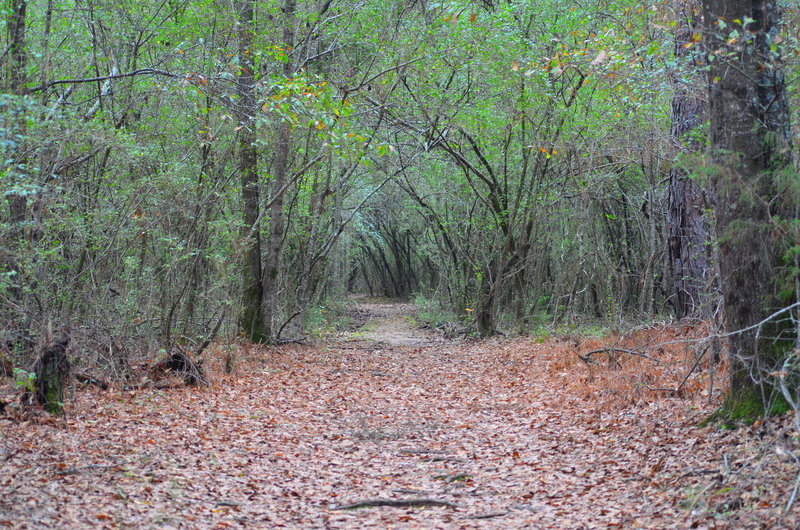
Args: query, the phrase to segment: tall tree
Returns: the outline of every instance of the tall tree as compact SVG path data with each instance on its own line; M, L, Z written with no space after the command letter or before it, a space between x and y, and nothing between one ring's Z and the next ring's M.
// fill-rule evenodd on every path
M9 37L9 45L7 51L11 58L10 70L8 80L8 87L12 93L19 94L21 91L25 80L27 60L26 43L26 32L27 0L10 0L10 10L7 21Z
M791 321L774 320L760 326L770 315L790 303L795 289L786 289L787 279L781 268L787 243L784 230L788 221L796 221L796 207L786 189L799 178L791 169L789 115L780 49L780 17L776 0L704 0L709 55L713 58L709 72L710 96L711 143L715 165L712 181L717 197L716 219L720 252L721 286L724 298L726 327L730 333L731 384L726 403L727 414L733 418L755 416L768 404L769 396L756 384L762 372L777 369L785 354L793 345L797 330L790 329Z
M244 334L248 339L259 342L264 338L264 320L262 313L263 294L261 252L258 164L258 154L256 146L256 122L255 115L257 111L255 79L255 55L253 46L254 28L254 8L255 0L244 0L238 5L240 10L238 31L240 72L237 88L239 98L238 117L240 122L238 134L239 152L239 171L242 185L241 190L243 209L242 241L243 245L243 296L240 323Z
M701 316L704 310L703 295L708 279L709 268L706 251L707 233L703 212L705 208L703 191L698 183L691 179L685 164L678 162L670 169L668 224L669 233L668 248L674 295L674 306L678 318ZM700 4L694 0L679 0L675 42L676 71L675 76L675 92L672 102L672 117L671 136L679 158L693 155L701 151L705 143L702 128L706 120L707 112L704 91L698 89L696 82L700 76L693 64L700 56L695 46L700 30Z
M277 303L277 291L285 229L284 210L282 191L287 181L290 164L290 155L292 136L292 123L288 120L282 120L278 126L275 154L273 162L272 183L273 196L270 211L270 229L264 276L262 280L264 297L262 303L263 325L263 333L267 340L274 339L273 321ZM282 9L284 18L282 41L285 52L285 60L283 74L287 80L294 74L294 49L296 17L296 0L286 0Z

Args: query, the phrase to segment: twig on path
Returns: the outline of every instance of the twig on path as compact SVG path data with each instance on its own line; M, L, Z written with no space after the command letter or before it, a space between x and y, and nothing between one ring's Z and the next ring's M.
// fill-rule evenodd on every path
M350 510L369 507L380 507L384 506L395 507L445 507L458 508L457 504L447 501L425 498L412 498L410 499L368 499L349 504L336 506L331 510Z
M448 456L437 456L431 457L421 459L422 462L445 462L466 463L467 460L460 458Z
M784 513L788 513L790 511L795 500L798 492L798 488L800 488L800 475L798 475L791 495L784 510Z
M469 517L469 519L489 519L497 517L501 517L506 515L510 512L506 511L501 511L503 512L495 512L484 514L477 515Z
M65 475L76 474L84 471L99 470L106 470L110 469L119 468L124 465L124 460L119 459L117 463L113 464L104 465L100 464L93 464L75 467L64 469L59 470L54 473L57 475Z
M452 483L458 481L467 481L472 479L472 475L465 473L457 473L453 474L449 474L433 476L434 480L442 480L448 483Z
M577 354L581 360L588 364L593 362L590 357L595 354L602 353L606 353L610 354L616 352L623 353L648 359L658 364L660 364L659 360L655 358L634 350L613 347L609 347L591 351L583 355L579 353Z

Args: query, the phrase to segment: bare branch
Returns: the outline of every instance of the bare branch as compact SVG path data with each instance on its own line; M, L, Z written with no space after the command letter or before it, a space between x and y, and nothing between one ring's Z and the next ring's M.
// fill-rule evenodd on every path
M648 359L653 361L657 363L661 362L657 359L649 356L643 353L633 350L626 349L613 347L609 347L591 351L583 355L579 354L578 355L581 359L588 364L591 363L590 357L595 354L602 353L623 353Z
M161 70L150 68L142 68L130 72L114 74L89 78L66 79L50 81L31 88L26 89L26 93L33 93L38 92L52 88L53 86L65 84L71 85L89 83L139 76L140 75L158 75L173 78L186 78L185 74L177 74Z

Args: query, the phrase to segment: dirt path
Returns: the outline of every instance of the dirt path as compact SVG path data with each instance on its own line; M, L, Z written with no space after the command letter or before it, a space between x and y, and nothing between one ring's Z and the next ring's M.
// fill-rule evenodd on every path
M658 528L713 524L795 526L796 511L780 514L792 481L768 493L737 482L752 465L747 447L727 433L693 426L711 409L697 393L678 398L631 390L625 378L648 372L644 364L631 364L612 375L624 382L613 386L597 369L592 377L566 341L494 340L466 343L448 342L426 332L419 333L405 316L406 308L390 307L345 341L316 347L251 350L234 378L217 375L211 389L78 391L68 419L18 423L0 419L0 524L14 528L224 528L582 528L595 527ZM338 509L360 503L368 505L358 509Z
M428 328L418 325L414 316L414 306L409 303L399 303L362 301L357 305L358 318L363 324L361 328L346 335L344 342L368 341L377 345L419 347L428 347L447 342L444 337Z

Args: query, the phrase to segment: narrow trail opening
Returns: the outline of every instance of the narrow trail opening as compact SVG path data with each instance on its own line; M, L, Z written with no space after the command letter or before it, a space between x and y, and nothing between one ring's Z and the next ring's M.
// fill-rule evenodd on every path
M354 321L358 323L358 328L345 335L342 340L347 343L358 342L367 342L377 345L418 347L440 345L447 342L443 335L419 323L415 315L415 309L412 303L396 302L381 300L361 299L355 298L356 303L348 313L353 313Z

